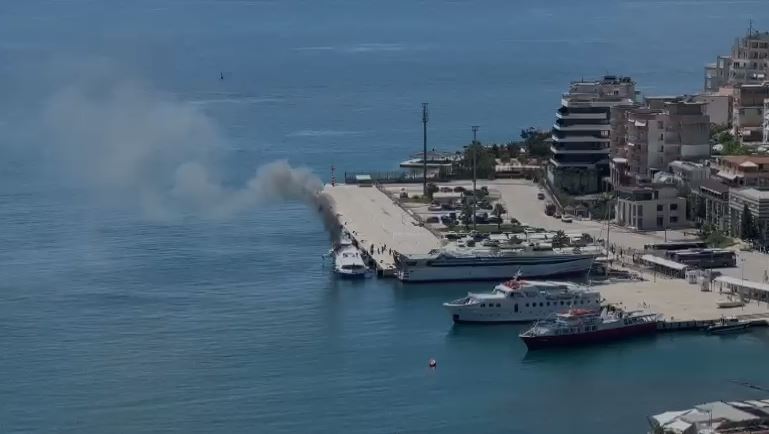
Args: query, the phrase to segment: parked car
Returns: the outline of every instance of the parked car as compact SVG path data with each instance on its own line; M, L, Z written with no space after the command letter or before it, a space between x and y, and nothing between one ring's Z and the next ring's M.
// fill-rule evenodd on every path
M537 198L540 200L544 200L545 198L545 196L543 192L538 192L537 194Z
M556 212L557 213L553 214L553 217L557 219L561 219L562 218L561 214Z
M428 210L431 211L440 211L442 210L442 206L440 204L436 203L432 203L432 204L428 206Z
M486 220L488 220L488 224L489 223L497 224L502 223L502 218L497 216L491 216Z
M570 223L573 221L573 217L570 215L564 215L561 217L561 221L566 223Z
M479 207L479 208L489 210L493 209L493 207L488 201L484 200L480 202Z
M447 192L452 192L452 188L448 187L441 187L440 190L440 192L449 193Z
M464 192L465 190L465 188L461 186L456 186L458 187L454 187L453 191L456 192Z
M457 209L450 203L446 203L441 205L441 210L451 211Z
M448 232L443 236L448 240L457 240L461 238L463 236L462 235L452 231L453 232Z
M428 216L425 220L426 223L439 223L440 221L439 217L437 216L430 216L429 218Z

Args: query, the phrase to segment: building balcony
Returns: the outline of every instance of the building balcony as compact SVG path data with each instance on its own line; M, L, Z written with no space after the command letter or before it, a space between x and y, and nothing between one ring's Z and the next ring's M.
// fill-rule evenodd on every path
M584 143L588 142L605 143L609 143L610 140L609 137L604 137L585 135L586 136L576 135L568 135L563 137L559 137L555 134L552 134L551 137L553 141L561 143Z
M594 120L608 120L607 114L602 112L600 113L574 113L564 110L559 109L556 113L556 116L558 119L571 120L587 119Z
M562 131L566 132L573 131L597 131L595 132L604 131L608 131L612 128L608 123L604 124L585 124L567 125L559 125L557 122L553 124L553 128Z
M593 149L570 149L558 148L551 146L550 150L554 154L602 154L607 155L611 152L609 148Z

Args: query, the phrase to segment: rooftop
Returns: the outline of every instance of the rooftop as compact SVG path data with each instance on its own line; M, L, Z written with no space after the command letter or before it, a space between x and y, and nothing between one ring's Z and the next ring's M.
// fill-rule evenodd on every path
M720 160L726 161L733 164L740 165L746 162L751 162L757 164L769 164L769 156L763 156L735 155L733 156L725 156L719 157L719 161Z
M713 178L708 178L703 181L700 187L701 189L705 189L720 194L727 193L729 190L729 186L718 180Z
M769 190L761 190L754 188L746 188L742 189L734 189L730 190L730 195L736 195L741 196L745 198L756 200L769 200Z

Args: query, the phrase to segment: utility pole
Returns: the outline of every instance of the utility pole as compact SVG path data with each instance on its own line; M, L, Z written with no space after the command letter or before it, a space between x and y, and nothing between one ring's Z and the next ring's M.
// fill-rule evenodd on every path
M429 119L428 110L428 103L422 103L422 112L423 134L423 197L427 197L427 124Z
M476 188L477 180L477 144L478 146L477 137L477 133L480 126L474 125L473 127L472 125L473 139L472 147L473 151L473 230L477 229L476 221L477 201L477 192Z

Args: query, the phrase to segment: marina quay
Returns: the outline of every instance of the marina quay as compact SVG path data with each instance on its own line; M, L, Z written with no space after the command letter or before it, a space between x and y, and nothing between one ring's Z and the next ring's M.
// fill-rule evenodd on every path
M398 205L388 196L377 188L343 184L334 186L326 185L322 193L328 200L331 216L349 233L359 246L376 264L377 269L384 275L391 275L395 268L393 252L408 254L426 253L440 246L440 240L429 230L419 224L414 215Z
M415 202L402 202L398 200L400 194L415 195L421 193L421 185L407 184L394 184L379 186L342 185L326 185L322 193L329 199L330 212L338 224L346 230L375 264L380 276L391 277L397 267L392 252L422 255L447 243L440 238L441 231L440 224L426 223L433 216L444 215L447 211L429 211L427 204ZM683 279L670 278L648 269L631 270L640 276L640 280L615 281L611 279L591 282L595 289L600 291L605 302L628 310L649 310L660 314L660 318L666 322L679 324L694 321L700 326L710 324L726 316L762 320L769 318L769 307L766 302L749 301L742 306L725 309L717 305L728 296L714 285L711 291L702 291L700 284L692 284ZM542 201L536 199L540 190L534 183L524 180L479 181L477 188L486 187L491 195L504 205L508 215L526 225L541 227L547 230L588 233L595 241L607 238L607 224L598 221L577 219L569 223L544 215ZM609 242L618 249L642 252L645 244L665 242L665 233L642 233L613 227L609 229ZM721 268L722 275L742 277L749 283L751 279L759 281L763 270L761 262L766 260L761 254L749 252L740 252L740 267ZM667 241L693 240L693 236L681 231L668 231ZM460 187L472 190L472 184L464 180L439 184L451 188ZM622 267L618 259L616 267Z

